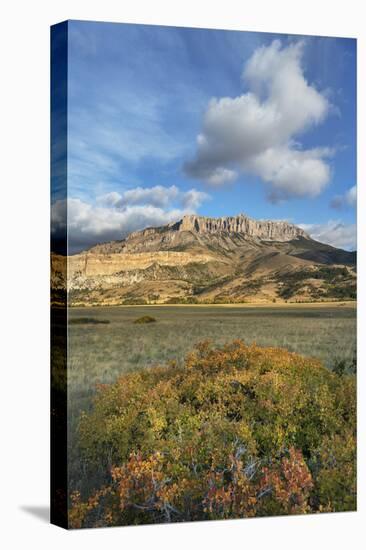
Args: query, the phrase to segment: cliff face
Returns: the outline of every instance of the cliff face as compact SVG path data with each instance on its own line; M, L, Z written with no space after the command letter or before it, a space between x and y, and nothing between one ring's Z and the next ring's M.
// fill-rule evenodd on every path
M154 235L170 232L183 232L187 231L199 234L238 234L252 238L267 241L274 241L283 242L292 240L300 237L309 238L305 231L294 225L284 221L264 221L252 219L242 214L232 217L213 218L194 215L189 215L185 216L179 221L160 228L150 228L132 233L127 237L126 241L131 241L141 236L145 238Z
M282 242L287 241L301 237L308 238L308 235L300 228L287 222L281 221L276 222L255 220L242 214L232 217L212 218L192 215L190 216L184 216L182 220L176 224L178 231L190 231L213 234L223 232L231 234L236 233L245 235L262 240L270 240Z

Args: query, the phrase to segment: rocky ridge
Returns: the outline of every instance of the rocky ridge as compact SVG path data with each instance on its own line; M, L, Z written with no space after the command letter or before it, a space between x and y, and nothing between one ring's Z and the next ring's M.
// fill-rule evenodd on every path
M353 298L355 290L355 254L316 242L300 228L287 222L254 220L241 214L233 217L211 218L194 215L185 216L177 222L133 232L124 239L96 245L88 250L68 257L68 277L57 268L57 257L53 262L52 276L53 284L58 287L67 285L70 303L74 305L108 305L146 303L219 303L254 301L270 302L290 299L314 301L339 297Z
M287 241L300 237L309 238L306 232L302 229L285 221L255 220L248 217L242 214L232 217L213 218L195 215L186 215L180 221L166 225L165 231L189 231L201 234L216 234L220 233L237 234L242 234L252 238L256 238L262 240ZM162 227L158 228L150 228L140 231L131 233L127 238L127 241L133 239L137 236L146 236L157 233L161 233Z

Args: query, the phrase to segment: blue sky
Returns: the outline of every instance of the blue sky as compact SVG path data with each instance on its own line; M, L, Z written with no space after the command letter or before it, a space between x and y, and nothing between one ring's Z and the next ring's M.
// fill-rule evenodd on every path
M174 220L189 211L208 216L234 215L242 212L254 218L285 219L304 226L316 238L344 248L355 248L356 124L356 41L352 39L283 35L262 33L71 21L68 25L68 189L69 233L75 250L112 238L120 238L129 231ZM61 209L64 198L54 190L54 210Z

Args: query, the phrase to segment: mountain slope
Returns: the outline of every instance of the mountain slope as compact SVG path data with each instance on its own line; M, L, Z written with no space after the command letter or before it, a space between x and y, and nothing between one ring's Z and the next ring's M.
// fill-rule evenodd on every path
M188 215L178 222L132 233L125 239L97 245L86 251L68 258L69 276L67 283L71 305L155 303L208 303L258 301L354 299L356 286L355 263L355 253L340 250L313 240L301 229L286 222L257 221L242 215L228 218L210 218ZM62 274L53 269L54 285L62 285Z

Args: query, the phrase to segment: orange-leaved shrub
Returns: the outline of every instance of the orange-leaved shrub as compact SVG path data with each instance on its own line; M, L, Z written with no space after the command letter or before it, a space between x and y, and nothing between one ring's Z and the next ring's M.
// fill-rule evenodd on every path
M281 349L247 346L241 341L235 341L221 348L213 348L209 342L203 342L187 357L182 367L174 363L124 375L112 385L99 386L91 412L83 414L79 428L80 450L87 478L98 479L99 486L73 491L70 497L69 523L71 527L82 527L245 517L330 511L354 510L356 506L356 395L354 375L339 376L323 367L319 362Z

